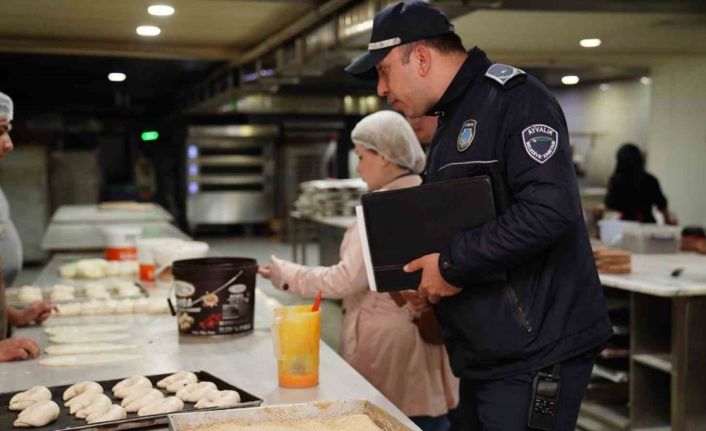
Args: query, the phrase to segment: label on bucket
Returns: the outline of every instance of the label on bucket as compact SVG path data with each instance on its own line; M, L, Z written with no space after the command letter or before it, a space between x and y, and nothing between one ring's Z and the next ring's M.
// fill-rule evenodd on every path
M253 329L254 299L254 273L252 277L241 277L228 286L219 285L220 280L205 280L190 282L182 280L176 280L174 286L177 305L177 319L180 332L195 335L222 335L248 332Z

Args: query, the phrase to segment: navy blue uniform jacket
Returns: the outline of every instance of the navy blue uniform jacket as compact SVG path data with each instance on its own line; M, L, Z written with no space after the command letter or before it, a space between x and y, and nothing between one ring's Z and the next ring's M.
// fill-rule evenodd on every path
M439 126L433 140L426 167L425 183L482 175L491 176L498 218L482 226L458 235L440 255L439 268L445 280L462 289L461 294L443 299L435 306L455 374L460 377L479 379L497 378L543 368L574 356L600 348L613 335L583 218L565 118L556 100L539 80L514 67L491 63L481 50L474 48L445 93L431 112L439 117Z

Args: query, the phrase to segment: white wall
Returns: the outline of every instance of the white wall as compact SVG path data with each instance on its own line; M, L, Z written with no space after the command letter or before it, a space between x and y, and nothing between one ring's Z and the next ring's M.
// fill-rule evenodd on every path
M612 82L604 92L596 85L560 90L553 92L565 113L570 134L593 133L597 134L591 154L587 177L589 184L605 186L615 166L615 154L622 143L633 142L642 148L646 148L650 100L650 86L641 84L638 80ZM575 143L579 140L573 139Z
M676 213L681 224L706 224L706 57L696 57L691 59L675 60L654 65L651 71L652 81L651 110L647 144L648 158L648 169L657 176L669 201L670 209Z

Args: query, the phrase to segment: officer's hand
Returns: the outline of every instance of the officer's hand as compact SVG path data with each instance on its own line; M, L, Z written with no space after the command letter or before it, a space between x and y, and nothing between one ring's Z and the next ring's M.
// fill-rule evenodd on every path
M434 253L423 256L409 263L403 268L405 272L414 272L422 269L422 276L418 290L420 298L425 298L432 304L439 302L442 297L453 296L461 292L460 289L448 283L441 275L438 268L439 253Z
M33 340L22 338L12 338L0 341L0 362L4 362L16 360L22 360L35 358L40 354L40 349L37 343Z
M48 318L52 310L56 310L56 305L51 302L52 301L37 301L28 306L26 309L13 313L9 313L10 323L16 326L20 327L29 325L33 321L40 324Z
M427 311L431 309L431 305L427 299L420 296L418 290L405 290L399 292L407 302L413 311L421 313Z

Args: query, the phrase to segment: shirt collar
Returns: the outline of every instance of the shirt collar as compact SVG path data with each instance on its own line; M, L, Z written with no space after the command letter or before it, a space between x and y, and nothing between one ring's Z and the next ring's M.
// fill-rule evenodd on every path
M427 115L439 116L443 116L448 106L453 102L464 94L469 86L477 76L484 74L491 64L485 53L477 47L475 47L468 52L468 56L444 93L437 103L430 109Z

